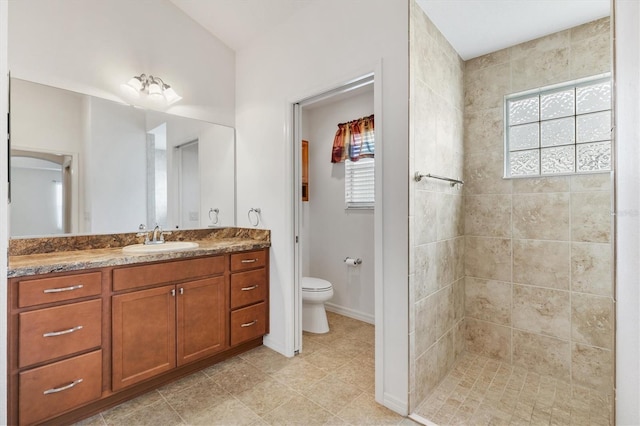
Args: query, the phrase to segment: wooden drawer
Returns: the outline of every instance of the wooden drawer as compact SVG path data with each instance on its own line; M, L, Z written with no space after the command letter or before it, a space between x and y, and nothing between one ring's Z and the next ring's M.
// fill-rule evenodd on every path
M146 265L114 269L113 274L113 290L118 291L158 284L170 283L214 275L220 275L224 273L225 269L225 256L215 256L213 257L150 264Z
M26 312L19 314L19 352L18 361L21 368L59 357L100 346L101 340L102 301L100 299Z
M253 269L265 266L266 262L266 250L258 250L260 251L255 251L233 254L230 256L231 260L231 271L233 272L246 270Z
M256 338L265 334L267 321L266 316L266 303L262 302L248 307L236 310L231 313L231 327L230 331L231 341L231 346Z
M19 424L32 424L57 415L101 397L102 381L102 351L98 350L90 353L23 372L19 376Z
M235 309L239 307L250 305L265 300L267 293L267 284L266 270L264 268L246 272L231 274L231 309Z
M47 278L22 280L18 282L18 307L26 307L48 303L71 300L83 297L92 296L101 294L101 272L92 272L92 273L69 275Z

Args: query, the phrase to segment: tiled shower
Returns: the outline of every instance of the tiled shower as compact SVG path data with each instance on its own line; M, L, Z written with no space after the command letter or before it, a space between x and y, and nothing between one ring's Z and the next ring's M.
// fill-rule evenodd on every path
M410 190L410 381L411 385L410 410L415 410L447 375L458 360L477 355L567 383L569 391L579 394L580 389L592 389L612 402L614 369L614 288L612 278L612 178L610 173L515 179L503 179L504 134L504 95L605 73L611 71L610 21L608 17L464 62L414 1L411 6L410 172L433 173L465 180L463 189L434 181L412 182Z

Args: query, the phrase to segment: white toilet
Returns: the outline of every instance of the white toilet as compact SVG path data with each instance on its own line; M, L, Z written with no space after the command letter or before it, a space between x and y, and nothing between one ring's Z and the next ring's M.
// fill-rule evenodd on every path
M302 325L303 331L314 333L327 333L329 329L324 303L333 297L333 288L331 283L322 279L311 277L302 277L302 299L303 303L302 312Z

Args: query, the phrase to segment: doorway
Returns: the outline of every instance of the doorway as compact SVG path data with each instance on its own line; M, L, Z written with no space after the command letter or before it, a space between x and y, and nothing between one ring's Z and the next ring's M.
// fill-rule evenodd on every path
M380 243L375 237L375 208L361 209L347 208L345 202L345 162L331 163L332 142L338 124L372 114L374 110L374 74L368 74L336 88L305 99L293 104L294 124L293 164L295 177L294 228L297 243L294 251L295 331L294 338L296 353L304 351L302 323L302 278L309 276L330 281L334 289L334 296L324 305L330 316L334 314L371 324L375 323L375 282L378 278L374 259ZM308 173L302 169L302 140L307 141ZM363 264L348 266L345 261L347 257L363 260ZM379 164L379 158L372 158L375 162ZM376 197L382 192L376 190Z

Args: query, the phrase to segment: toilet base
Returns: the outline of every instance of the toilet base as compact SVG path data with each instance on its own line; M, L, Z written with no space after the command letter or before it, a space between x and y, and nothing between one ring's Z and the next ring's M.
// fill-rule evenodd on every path
M329 327L326 313L324 303L303 303L302 316L302 325L303 331L319 334L323 334L329 332Z

